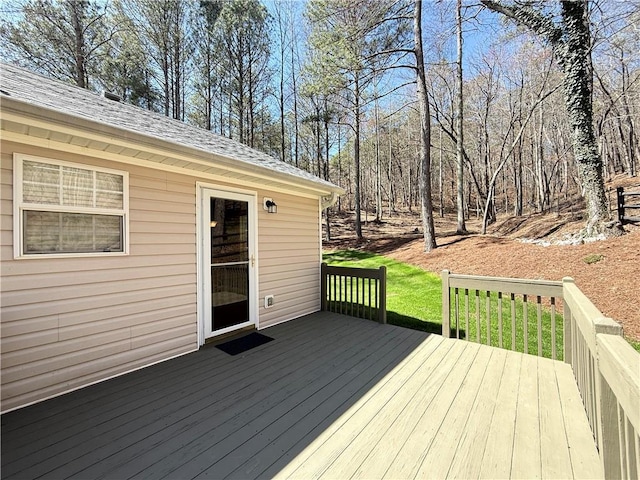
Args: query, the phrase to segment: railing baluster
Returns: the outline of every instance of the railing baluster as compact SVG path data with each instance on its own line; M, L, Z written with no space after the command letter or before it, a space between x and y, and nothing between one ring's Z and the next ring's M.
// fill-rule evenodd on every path
M491 317L490 298L490 291L486 290L486 313L487 335L487 345L491 345L491 320L490 315Z
M349 311L351 316L353 316L353 277L349 277Z
M372 311L373 313L372 306L371 287L371 278L367 279L368 299L368 317L371 321L372 319Z
M361 286L361 293L362 297L360 302L358 304L359 308L362 308L362 314L363 318L364 318L366 310L365 299L366 301L365 290L365 281L364 277L359 279Z
M525 293L523 296L523 321L524 327L523 325L524 341L524 353L528 353L528 307L527 296Z
M476 306L476 343L480 343L481 339L480 332L481 328L480 319L480 301L479 290L475 290Z
M454 288L454 315L456 331L456 338L460 339L460 330L459 307L459 292L458 288Z
M516 314L515 297L514 293L510 293L511 315L511 321L512 341L511 350L515 351L517 350L516 345Z
M499 338L499 344L500 348L503 348L503 329L502 308L502 292L498 292L498 316Z
M376 317L378 317L379 307L378 288L378 282L376 281L374 281L374 299L375 313Z
M542 315L541 296L538 295L536 299L537 307L537 328L538 350L538 356L542 356Z
M552 359L555 360L557 359L557 349L556 345L557 341L556 332L557 327L556 324L555 298L556 297L551 297L551 331L552 353Z
M469 340L470 318L469 297L469 289L465 289L465 339Z

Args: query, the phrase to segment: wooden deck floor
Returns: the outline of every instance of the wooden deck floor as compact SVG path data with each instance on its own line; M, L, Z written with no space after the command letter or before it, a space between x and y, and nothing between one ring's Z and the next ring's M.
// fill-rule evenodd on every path
M298 478L506 478L599 478L603 476L589 428L569 367L562 363L333 314L319 313L262 331L276 340L234 358L212 347L2 416L2 478L148 478L153 479L289 477Z

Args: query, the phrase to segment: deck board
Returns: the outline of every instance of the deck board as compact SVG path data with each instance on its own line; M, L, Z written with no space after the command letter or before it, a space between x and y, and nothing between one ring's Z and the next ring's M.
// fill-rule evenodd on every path
M538 363L536 357L525 354L522 358L518 398L516 412L513 456L511 460L511 476L515 478L541 478L540 440L539 415L540 401L538 393Z
M335 314L318 313L264 330L275 340L234 358L208 345L196 352L29 407L2 416L2 478L321 478L416 478L601 477L600 463L569 366L562 363Z
M503 379L506 362L508 352L497 349L493 351L478 393L469 411L467 421L461 432L461 437L455 450L455 454L445 475L437 475L441 478L445 476L451 478L478 478L490 429L493 422L495 409L510 408L509 404L497 404Z
M384 473L384 478L413 478L427 455L438 432L442 428L445 418L470 371L476 371L482 367L481 362L476 362L477 355L480 349L474 348L472 344L464 343L464 351L458 362L450 372L449 376L438 391L429 409L424 411L416 423L405 443L398 450L392 461Z
M603 478L600 469L594 469L592 463L593 451L595 447L592 434L588 425L585 421L586 415L579 396L574 394L573 380L573 374L569 365L558 362L554 365L557 378L563 419L571 461L572 473L573 478Z
M446 478L449 469L456 456L467 456L465 451L460 452L457 447L465 430L472 429L477 419L472 416L473 405L476 404L480 391L485 388L485 384L489 381L488 377L491 373L492 360L497 356L497 349L480 349L474 361L457 393L433 441L413 477L418 478Z
M295 346L284 358L284 363L270 367L267 363L265 371L256 379L256 365L254 365L246 389L242 381L236 381L226 390L220 390L216 383L198 389L196 384L191 390L201 392L200 401L188 408L178 410L162 424L153 423L150 429L138 429L134 434L121 437L122 441L108 444L108 452L124 448L136 441L144 440L145 446L131 449L128 455L118 454L92 465L93 469L102 468L114 479L125 473L134 472L148 478L159 478L183 463L191 461L203 450L224 440L223 451L234 448L236 438L242 439L241 430L248 421L263 422L269 420L265 413L280 405L287 405L286 400L292 400L291 396L299 391L299 384L313 384L312 379L326 368L333 355L322 344L336 342L337 347L345 346L334 332L328 332L328 337L317 337L316 350L309 345ZM345 361L358 356L342 347L341 354L334 361ZM293 361L299 361L299 369L293 372L285 368ZM363 334L363 341L373 341L375 337L374 331ZM309 353L302 360L301 352ZM358 331L348 330L351 335Z
M570 478L572 474L571 462L566 439L558 436L557 425L564 423L555 369L551 361L543 358L538 358L539 370L539 395L546 400L546 408L541 408L539 416L540 422L541 473L542 478Z
M429 358L437 346L436 342L428 341L424 346L408 357L394 370L394 374L371 390L322 436L324 440L321 444L293 475L303 478L320 474L321 478L335 478L343 475L349 478L354 472L350 469L355 469L364 459L366 453L372 449L371 440L377 438L381 430L394 421L397 417L398 404L406 404L416 385L429 371ZM400 388L406 395L395 395Z
M511 462L504 460L512 458L513 452L515 429L515 424L521 369L522 356L515 356L509 355L509 363L505 365L492 420L484 448L484 454L480 466L479 478L488 479L498 479L509 478L511 474Z
M433 360L438 362L434 367L433 373L427 375L419 389L396 418L382 435L378 435L376 444L370 451L355 473L353 478L365 478L372 472L386 472L395 457L388 454L391 447L394 451L400 451L407 441L411 433L415 428L417 423L424 413L429 410L440 389L448 380L449 372L457 365L464 348L465 344L461 342L440 342L439 350L442 354L439 359L434 355Z

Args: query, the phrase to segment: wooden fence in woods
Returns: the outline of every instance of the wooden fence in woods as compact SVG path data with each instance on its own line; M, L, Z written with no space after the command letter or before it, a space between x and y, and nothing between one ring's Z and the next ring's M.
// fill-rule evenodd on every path
M617 205L618 221L623 225L626 223L640 223L640 192L625 192L623 187L619 187L616 189L617 197Z

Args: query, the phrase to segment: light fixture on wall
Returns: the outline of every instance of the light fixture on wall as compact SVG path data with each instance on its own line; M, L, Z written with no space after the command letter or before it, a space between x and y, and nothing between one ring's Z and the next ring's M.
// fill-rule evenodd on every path
M263 208L269 213L277 213L277 204L270 198L266 198L266 196L263 200Z

